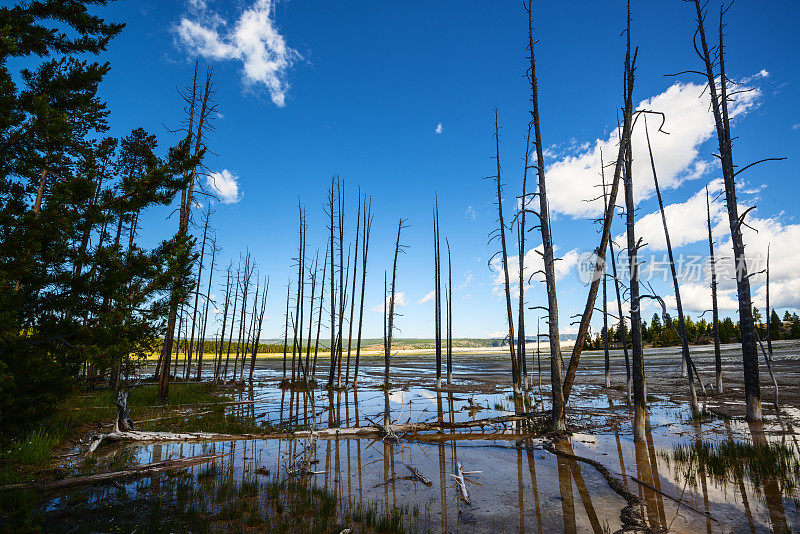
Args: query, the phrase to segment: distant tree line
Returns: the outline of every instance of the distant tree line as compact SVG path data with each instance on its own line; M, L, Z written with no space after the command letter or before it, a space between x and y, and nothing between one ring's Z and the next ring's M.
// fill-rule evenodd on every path
M667 347L680 345L680 339L676 332L678 328L678 318L672 319L673 327L664 324L659 314L653 314L649 324L643 320L641 326L643 342L652 347ZM770 321L770 336L771 340L800 339L800 315L785 310L782 321L776 310L772 310ZM713 344L712 323L702 318L696 321L687 315L685 322L686 331L690 343L696 345ZM719 321L719 335L721 343L737 343L741 342L740 326L730 318L725 318ZM609 342L613 349L621 347L622 337L619 325L608 327ZM754 307L753 314L761 340L766 338L767 327L759 310ZM588 350L603 350L603 329L587 342ZM630 347L630 334L628 330L627 335L627 343Z

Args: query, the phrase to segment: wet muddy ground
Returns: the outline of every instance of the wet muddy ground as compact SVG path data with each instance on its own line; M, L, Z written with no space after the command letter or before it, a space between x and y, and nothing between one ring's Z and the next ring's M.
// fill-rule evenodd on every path
M639 500L635 508L651 529L679 532L784 532L800 530L797 487L800 482L800 454L795 427L800 424L799 345L795 342L777 342L773 367L780 387L780 416L771 406L774 396L770 374L762 372L763 424L745 423L740 356L735 345L723 347L724 394L705 397L706 417L693 421L685 398L686 380L680 377L678 353L673 349L652 349L645 354L650 423L645 444L632 442L631 413L625 401L625 368L621 353L612 353L612 388L605 389L602 355L588 352L581 363L568 410L569 437L543 436L536 424L504 423L483 427L406 435L398 441L350 437L323 439L251 439L208 443L146 444L103 448L94 470L211 453L223 454L214 464L193 466L180 476L142 478L108 487L92 487L49 495L45 504L45 530L69 532L134 529L135 519L150 517L152 529L181 530L355 531L510 532L613 532L622 528L626 501L596 467L571 455L599 462ZM542 354L541 391L535 351L527 366L534 389L524 397L511 396L509 362L502 355L454 354L454 388L436 392L434 359L426 356L397 357L393 362L389 403L392 422L459 422L548 409L549 369ZM260 360L253 386L229 390L233 400L245 402L227 409L231 415L292 429L365 426L382 421L385 403L382 366L377 359L363 361L358 390L299 392L279 389L283 363L279 360ZM713 347L702 347L691 350L705 383L714 383ZM76 447L64 463L86 472L85 448ZM460 466L467 475L468 503L455 481ZM300 495L319 495L320 502L299 502ZM174 524L158 517L187 517ZM319 372L326 373L327 361L321 359Z

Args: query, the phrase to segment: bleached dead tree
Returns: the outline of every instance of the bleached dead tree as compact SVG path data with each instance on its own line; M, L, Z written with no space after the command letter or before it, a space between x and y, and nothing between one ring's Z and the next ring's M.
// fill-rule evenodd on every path
M391 357L391 351L394 327L397 268L398 257L400 253L404 252L407 246L400 243L401 231L408 226L403 218L399 219L392 270L392 276L389 297L384 307L388 309L385 321L385 350L384 352L385 360L384 383L387 393L389 388L389 373Z
M319 341L321 330L321 320L324 303L324 294L327 269L327 264L329 255L329 251L326 245L326 251L323 263L322 270L323 277L320 289L320 298L318 307L317 326L313 361L311 371L312 380L316 380L316 375L317 361L319 346Z
M442 340L441 323L441 286L440 267L441 269L440 254L439 223L438 216L438 197L434 203L433 218L434 271L434 323L435 345L436 369L436 390L441 389Z
M197 313L199 305L199 300L201 295L200 286L202 279L203 267L210 220L212 212L212 207L210 202L203 215L203 235L199 258L199 263L196 282L195 283L195 291L192 318L192 324L185 368L184 380L188 381L190 376L192 355L194 347L195 333L197 322Z
M593 272L595 273L590 285L587 301L580 322L578 332L572 352L564 381L564 403L568 400L590 324L603 271L606 252L609 247L611 226L616 209L616 201L624 165L625 159L624 155L630 140L633 109L632 97L636 59L638 48L631 55L630 24L630 14L628 20L626 28L626 50L624 67L623 114L623 123L620 138L619 150L616 161L602 229L600 243L596 250L596 258Z
M712 330L714 346L716 379L716 390L717 394L723 394L723 389L721 355L719 331L719 319L717 295L716 263L714 249L714 244L712 234L710 207L710 199L707 185L706 187L707 207L707 222L709 249L709 263L711 279L712 311Z
M257 321L257 327L255 331L255 335L252 350L249 374L249 380L252 385L256 360L263 323L266 307L269 289L269 277L265 275L264 284L264 291L262 295L262 300Z
M225 299L223 309L223 319L220 331L218 351L214 373L214 382L217 383L219 379L222 366L222 357L224 342L225 330L227 325L228 311L230 302L231 282L231 271L232 263L227 266L226 280Z
M722 171L736 276L740 329L742 345L746 407L746 416L749 421L760 421L762 417L760 384L758 360L750 283L743 239L742 230L747 215L754 207L749 208L740 215L736 195L736 176L761 162L779 160L785 158L766 158L737 169L733 162L729 103L736 92L730 93L728 86L730 82L725 70L724 26L723 19L730 6L720 9L718 35L718 46L709 46L705 31L706 4L696 0L691 0L694 6L696 27L693 40L694 47L703 65L703 71L689 70L677 74L692 73L705 77L717 138Z
M362 334L364 303L368 253L369 247L369 243L373 218L371 206L371 198L367 199L365 196L364 201L364 207L362 241L362 274L359 313L359 321L357 339L355 362L353 381L353 387L356 388L358 379L358 374Z
M221 251L217 244L217 238L215 234L211 241L211 262L209 270L207 290L206 289L205 303L202 323L201 338L199 343L197 359L197 381L202 381L202 375L203 359L204 353L207 328L210 319L208 315L210 303L212 302L211 290L214 274L214 270L217 254Z
M350 300L350 311L348 325L347 362L345 376L345 385L349 384L350 376L351 348L352 344L354 312L356 297L356 286L358 267L359 239L361 224L361 215L362 209L360 188L359 186L358 191L357 217L353 259L352 286Z
M689 370L682 369L683 373L688 379L690 398L690 405L693 415L699 415L699 409L693 375L697 377L703 387L702 382L692 361L689 348L680 290L668 227L660 187L658 181L656 168L647 126L647 118L645 114L644 125L655 189L659 206L673 284L678 316L678 332L681 343L682 359L682 367ZM662 125L664 119L662 114Z
M518 262L518 282L519 288L518 311L518 344L517 348L518 360L521 366L522 386L525 391L530 388L528 376L526 352L525 313L525 280L524 276L525 262L525 248L527 229L526 223L527 207L529 202L527 188L528 171L533 167L530 162L531 158L531 147L530 138L532 123L529 122L526 135L526 146L523 165L522 192L519 202L519 208L517 216Z
M449 241L446 237L446 241L448 256L448 273L447 296L447 382L448 386L452 385L452 376L453 372L452 359L453 338L452 331L452 321L453 317L452 310L452 303L453 299L452 290L452 272L451 253Z
M498 228L490 234L489 242L499 237L501 248L488 262L491 269L491 262L497 255L501 255L505 291L508 327L509 348L511 359L513 388L515 393L520 393L521 389L518 380L518 363L516 358L513 314L511 300L510 280L505 232L506 228L503 214L502 193L503 187L501 175L499 128L497 108L494 108L495 121L494 136L496 143L496 150L494 158L496 162L496 175L488 177L495 180L496 190L496 202L498 210Z
M528 46L530 66L529 79L531 87L531 111L534 130L534 142L536 149L536 168L538 180L539 211L537 215L541 232L543 247L542 257L548 303L548 331L549 337L552 399L553 421L553 430L566 430L565 413L565 398L562 386L562 371L559 324L555 271L555 262L547 196L545 169L540 122L538 91L538 81L536 73L532 17L532 2L529 0L527 5L528 23Z

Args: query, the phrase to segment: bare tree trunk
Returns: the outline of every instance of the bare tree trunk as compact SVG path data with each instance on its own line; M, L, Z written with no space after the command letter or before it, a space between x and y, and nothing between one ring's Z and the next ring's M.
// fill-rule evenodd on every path
M313 316L317 275L319 266L318 265L318 250L316 250L312 271L310 271L311 291L311 297L309 313L308 338L306 345L306 359L304 367L304 380L307 385L309 378L308 373L310 369L310 363L311 342L313 327Z
M230 278L231 264L228 265L226 277L226 285L225 300L223 314L223 320L220 332L218 354L216 358L217 362L215 366L214 377L215 384L219 381L220 373L222 369L222 357L224 342L225 329L227 325L227 320L229 304L230 286Z
M350 376L350 371L351 351L353 328L354 309L356 297L356 291L357 269L358 261L359 241L361 222L361 195L359 186L358 191L357 222L356 227L355 247L353 259L352 288L350 300L350 314L348 328L347 361L345 379L345 385L349 384Z
M318 310L317 328L313 362L312 367L312 379L316 380L316 372L319 343L321 328L321 319L323 308L325 284L327 270L328 256L329 251L326 245L326 252L322 268L323 276L320 291L320 298Z
M543 258L548 304L550 357L553 419L553 429L558 431L566 429L565 416L565 395L562 386L562 370L558 310L554 264L555 260L550 225L547 196L543 148L540 125L538 94L538 84L535 63L531 0L527 7L528 14L530 74L532 115L537 159L538 193L540 204L539 217L541 233L543 244Z
M617 274L616 259L613 246L613 242L609 241L608 245L612 268L612 277L614 281L617 304L617 308L619 319L619 327L626 370L626 397L629 404L632 402L632 375L630 361L630 357L627 344L627 328L624 313L623 315L620 285L619 279Z
M640 245L635 236L635 206L633 192L632 157L630 142L628 142L625 152L625 168L624 185L626 212L627 242L628 261L630 276L630 285L629 289L630 299L631 329L633 361L634 424L634 442L644 442L646 438L645 428L647 415L646 410L646 399L641 324L641 314L639 290L639 278L638 249Z
M434 206L433 221L434 259L434 322L435 344L436 368L436 390L441 389L441 365L442 361L441 318L441 294L440 271L440 245L438 223L438 197Z
M205 250L205 246L207 241L208 228L211 214L211 205L210 202L204 216L204 226L202 244L199 259L199 263L197 279L195 285L195 296L193 309L191 333L189 342L184 380L188 382L191 368L191 359L194 347L194 341L197 319L197 312L200 293L199 293L202 274Z
M338 176L334 176L331 181L331 185L328 194L329 235L330 255L330 328L331 332L330 353L330 368L327 386L330 390L334 385L334 381L336 365L336 314L335 271L335 239L334 228L336 200L336 194L338 186Z
M216 236L211 241L211 251L212 253L207 290L206 295L206 300L203 315L203 321L199 351L198 350L197 365L197 382L201 381L202 377L202 369L205 344L205 339L208 320L208 311L211 300L211 289L214 271L215 260L217 252Z
M231 317L231 326L228 341L226 359L222 379L224 383L227 379L227 375L231 351L231 346L235 324L239 287L239 283L241 275L241 260L237 271L237 276L234 293L234 304Z
M254 372L260 339L267 300L269 287L269 277L265 277L265 289L263 293L261 307L257 324L257 329L253 345L251 361L249 372L249 380L252 384Z
M258 315L258 298L260 290L260 287L258 283L258 275L256 275L256 290L251 313L250 325L247 332L245 344L242 351L242 363L240 371L240 381L244 382L244 371L249 350L250 344L253 340L253 335L255 334L256 324L256 319ZM257 349L257 342L256 347Z
M291 280L287 284L287 295L286 299L285 322L284 333L283 356L283 363L282 376L284 382L286 380L287 370L287 350L288 340L289 318L289 304L290 298Z
M394 323L394 316L396 288L396 277L398 254L406 247L400 244L400 240L401 230L405 227L404 220L400 219L398 225L398 229L393 263L390 296L388 303L385 303L384 310L388 305L388 316L385 321L385 349L384 353L385 359L384 385L386 394L388 395L389 385L389 372L391 356L391 351ZM384 417L388 425L388 410Z
M345 273L343 244L344 232L344 207L343 209L344 186L340 180L337 184L338 226L339 260L339 304L336 347L337 357L337 388L341 388L341 368L342 348L343 324L345 304L345 297L346 281L344 277Z
M297 260L298 264L298 283L296 293L296 306L294 315L295 319L293 331L292 368L291 381L294 384L298 378L295 373L301 372L302 366L302 346L303 307L305 278L304 266L305 258L305 226L304 213L302 207L298 201L299 219L299 236L298 255ZM296 358L299 352L300 364L296 370Z
M600 243L596 252L597 256L594 271L595 275L592 280L573 349L564 381L564 403L568 401L575 375L594 309L600 281L599 273L604 273L604 261L610 241L610 233L616 206L616 200L623 168L625 148L629 143L632 127L632 115L633 111L632 96L634 81L634 74L637 49L631 59L630 40L630 23L628 19L627 28L626 50L624 80L624 114L620 143L606 209Z
M693 375L696 375L702 386L702 380L694 367L690 354L680 291L668 227L661 194L647 126L647 118L645 114L645 130L655 189L657 196L670 266L675 295L679 326L679 336L681 340L682 358L682 367L687 367L689 372L685 375L689 381L690 407L694 416L700 415Z
M609 347L608 324L607 295L607 283L605 273L603 276L602 290L603 300L603 344L605 368L605 387L609 389L611 385L610 374L610 358Z
M695 0L697 29L695 37L695 46L704 64L706 80L708 84L712 113L714 118L724 182L729 223L733 248L736 273L740 329L741 333L747 417L748 421L758 421L762 419L760 384L755 331L753 317L751 291L741 229L747 211L740 218L736 199L735 168L733 164L730 125L728 110L727 78L725 74L722 23L722 11L720 15L719 46L712 55L707 43L704 24L705 15L700 0ZM715 55L719 65L719 93L717 89L717 78L713 69ZM700 36L700 49L697 48L697 36Z
M247 300L253 268L251 264L249 250L245 257L245 262L243 267L242 280L242 305L240 313L239 328L233 372L233 381L235 382L238 369L238 364L245 332L247 313Z
M766 271L765 269L766 279L766 308L765 312L766 318L766 336L769 358L772 359L773 351L771 333L771 318L770 295L770 244L768 244L767 250Z
M446 237L446 242L448 253L448 283L447 288L448 292L447 301L447 382L448 386L452 385L452 377L453 373L452 362L452 282L452 273L451 254L449 242Z
M526 342L524 308L525 301L524 296L525 286L524 271L525 265L526 219L528 203L527 182L528 171L532 166L530 165L531 149L530 138L532 123L529 122L526 135L526 146L524 160L522 187L522 194L520 198L520 208L518 214L518 227L517 231L518 241L518 282L519 288L518 311L518 344L517 351L523 377L522 386L524 390L528 390L530 386L527 369L526 354Z
M509 332L509 346L512 368L512 381L514 392L517 393L522 392L518 383L518 366L515 349L515 341L512 306L511 302L510 281L505 233L505 226L502 207L502 191L501 170L499 146L499 134L498 111L495 107L495 127L496 153L495 157L496 163L496 174L495 176L498 213L498 230L501 243L501 250L505 289L507 317Z
M712 328L714 344L716 379L716 388L717 394L723 394L723 389L721 355L719 332L719 320L717 296L717 286L714 247L711 227L710 202L708 187L706 187L707 205L707 220L709 247L709 256L711 279L712 305Z
M373 217L371 207L371 197L367 203L366 197L364 201L365 207L364 212L362 240L362 276L360 301L359 322L357 340L355 363L353 382L353 386L355 389L357 385L362 333L364 304L366 275L366 271L370 236Z

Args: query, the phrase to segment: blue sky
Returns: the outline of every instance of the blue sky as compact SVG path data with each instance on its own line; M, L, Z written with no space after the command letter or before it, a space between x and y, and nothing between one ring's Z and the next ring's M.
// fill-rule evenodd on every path
M520 185L529 89L524 75L527 21L520 2L424 2L402 3L241 0L121 1L101 11L105 18L128 24L104 56L113 67L101 91L111 107L112 134L121 135L139 126L160 135L162 149L178 140L164 128L177 128L184 112L176 90L189 82L194 61L213 68L219 117L209 141L208 168L235 180L238 194L216 207L214 222L226 262L249 249L272 285L263 337L278 337L283 329L283 295L295 255L298 199L308 208L310 245L324 253L325 220L322 205L333 172L345 181L350 209L345 231L354 232L356 187L372 196L375 213L366 297L365 336L379 336L383 270L391 268L393 234L400 216L411 224L402 241L411 246L399 262L398 285L406 304L399 307L400 337L432 337L433 302L419 303L433 287L431 217L434 194L438 192L442 235L449 237L453 250L454 336L485 337L505 330L505 305L487 261L496 250L486 239L496 220L492 184L481 177L493 174L492 107L499 107L507 214L513 210ZM625 2L575 1L567 9L559 2L537 2L534 8L543 139L547 155L554 238L563 271L557 285L563 332L573 332L569 317L583 307L586 290L575 271L581 253L597 246L598 234L590 220L597 207L581 201L594 195L599 146L607 161L614 157L613 138L620 101ZM736 3L727 20L727 71L753 91L741 94L735 125L735 160L742 165L764 157L787 156L788 161L761 165L742 175L739 203L746 206L757 204L748 252L757 256L772 241L773 302L780 310L800 307L800 228L796 195L796 159L800 154L800 70L798 66L800 3ZM669 79L665 74L701 66L692 48L693 14L691 5L677 0L666 2L633 2L633 40L640 47L634 101L667 114L667 136L650 131L678 254L706 255L704 187L721 175L713 162L714 144L705 99L698 99L700 80L687 76ZM646 242L645 258L663 254L647 154L634 139L638 212ZM707 280L687 277L684 299L693 317L711 305ZM143 239L154 243L177 225L163 211L152 211L143 222ZM731 255L721 199L713 212L718 255ZM725 315L734 313L732 281L724 280L721 299ZM534 283L525 293L531 304L543 304L542 284ZM671 295L670 285L656 281L654 288L665 296ZM708 26L716 26L717 4L712 1ZM531 231L529 249L541 243ZM759 295L761 280L754 277L754 292ZM530 311L528 331L538 312ZM613 234L625 231L619 220Z

